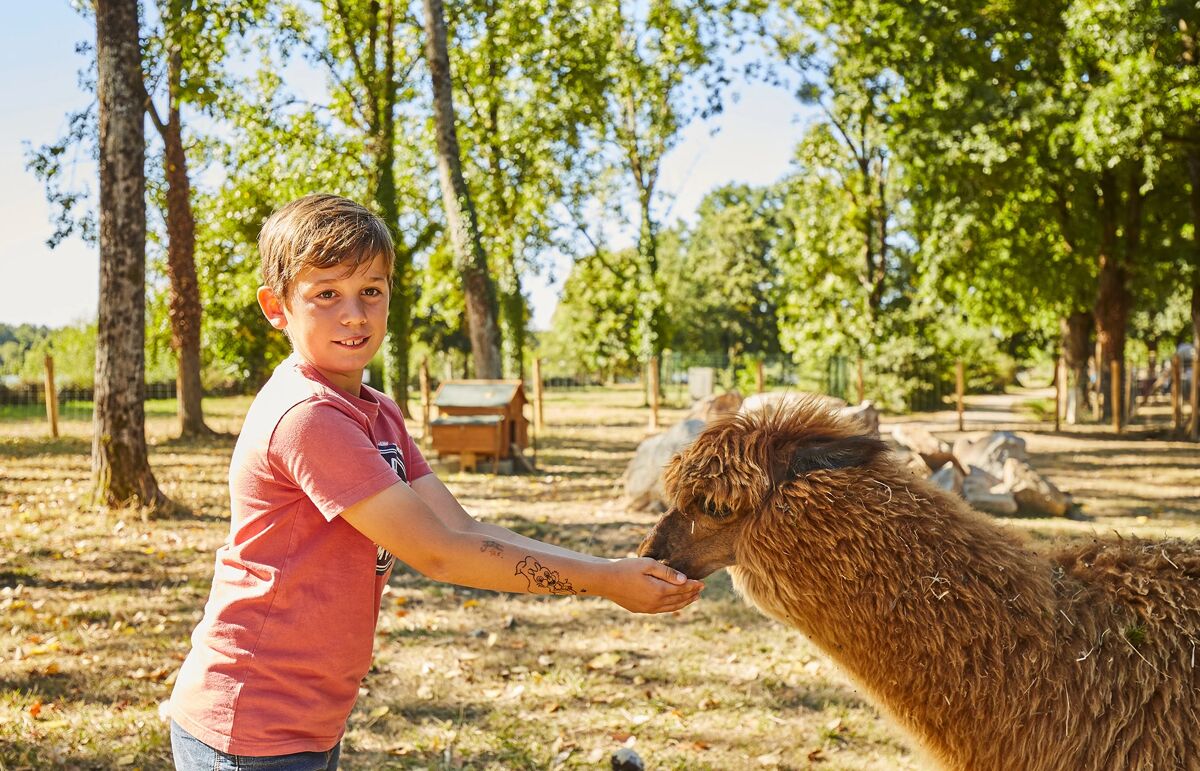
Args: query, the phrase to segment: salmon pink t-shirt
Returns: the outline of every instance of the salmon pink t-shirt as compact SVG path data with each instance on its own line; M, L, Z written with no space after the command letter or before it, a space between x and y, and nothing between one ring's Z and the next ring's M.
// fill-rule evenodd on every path
M223 753L264 756L328 750L340 740L363 678L369 669L381 597L393 564L392 556L339 517L342 511L402 480L410 483L431 470L407 432L399 408L388 397L364 385L357 398L337 388L295 354L280 365L252 403L231 459L230 482L232 520L229 538L217 551L212 591L171 695L171 717L187 732Z

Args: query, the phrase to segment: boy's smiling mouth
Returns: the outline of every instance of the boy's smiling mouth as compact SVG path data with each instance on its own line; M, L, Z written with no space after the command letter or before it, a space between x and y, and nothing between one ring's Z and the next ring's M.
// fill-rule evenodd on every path
M349 338L345 339L332 341L341 346L351 348L358 348L365 344L370 338L370 336L366 336L362 337Z

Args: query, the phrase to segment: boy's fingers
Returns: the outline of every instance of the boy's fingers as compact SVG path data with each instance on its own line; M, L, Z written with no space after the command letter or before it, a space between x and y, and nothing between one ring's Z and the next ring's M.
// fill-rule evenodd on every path
M698 598L694 597L688 597L676 601L663 606L660 612L673 612L688 606Z
M646 572L651 575L673 584L684 585L688 580L684 574L660 562L652 562Z

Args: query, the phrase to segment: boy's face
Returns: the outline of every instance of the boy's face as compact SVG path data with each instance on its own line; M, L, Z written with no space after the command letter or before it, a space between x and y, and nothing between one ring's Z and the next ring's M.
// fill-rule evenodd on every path
M350 275L341 264L325 268L304 268L287 291L287 303L268 287L260 287L258 294L259 305L275 329L287 330L295 351L333 383L353 395L359 395L363 371L381 345L386 331L389 297L386 267L383 257L377 255L371 262L362 264Z

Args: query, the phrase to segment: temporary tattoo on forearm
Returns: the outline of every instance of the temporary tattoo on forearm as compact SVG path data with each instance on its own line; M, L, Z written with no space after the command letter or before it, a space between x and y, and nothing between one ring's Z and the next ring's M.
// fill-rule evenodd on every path
M501 556L504 550L503 545L499 542L492 540L484 540L480 550L481 551L493 556Z
M543 566L531 556L526 556L516 567L516 575L522 575L527 578L529 592L541 591L557 595L575 595L577 592L568 580L559 576L558 572Z

